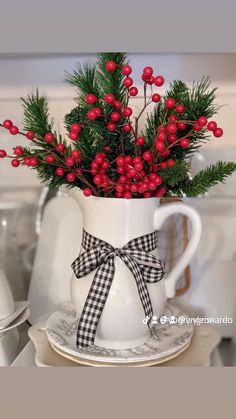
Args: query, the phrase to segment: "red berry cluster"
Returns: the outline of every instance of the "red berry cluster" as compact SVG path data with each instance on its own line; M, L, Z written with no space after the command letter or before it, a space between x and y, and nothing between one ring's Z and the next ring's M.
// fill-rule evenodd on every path
M127 64L121 67L115 62L110 60L105 63L105 70L110 73L120 70L123 77L122 83L127 89L127 102L123 103L111 92L106 93L103 97L98 97L93 92L86 94L84 98L87 115L84 120L72 124L70 128L69 137L74 143L70 146L58 141L57 135L49 131L43 137L32 131L20 132L10 119L6 119L0 126L4 127L14 136L19 133L40 147L30 150L17 145L13 149L13 157L4 150L0 150L0 158L10 157L13 168L23 165L35 168L42 165L46 166L51 172L66 183L83 184L83 194L88 197L93 194L119 198L144 198L155 197L159 198L166 194L168 185L165 185L161 174L164 169L172 167L176 164L175 157L176 147L188 148L197 137L196 133L209 130L217 138L223 136L223 131L215 121L208 121L204 115L200 115L196 120L188 120L185 104L176 102L174 97L161 98L160 94L153 92L153 87L161 87L164 83L164 77L160 75L155 75L152 67L148 66L143 69L141 76L144 85L145 99L143 108L137 116L133 115L133 110L129 105L129 98L138 95L138 89L133 85L132 72L132 67ZM133 151L126 155L124 148L121 154L122 147L117 147L114 151L109 143L101 149L101 152L95 154L89 166L84 162L83 155L77 148L81 131L85 125L95 120L102 121L109 132L119 133L126 139L125 133L131 133ZM143 112L150 103L157 103L161 101L165 112L161 125L156 127L153 143L147 148L145 136L138 131L138 121ZM146 97L147 88L151 90L150 97Z

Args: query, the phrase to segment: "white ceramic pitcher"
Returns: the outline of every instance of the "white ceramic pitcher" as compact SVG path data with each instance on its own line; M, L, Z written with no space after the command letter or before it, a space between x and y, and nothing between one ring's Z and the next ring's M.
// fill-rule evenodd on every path
M69 189L63 188L63 192L69 193L79 205L83 215L84 223L84 229L90 234L107 242L116 248L122 247L133 239L153 232L160 229L165 220L172 215L178 213L188 216L191 222L191 237L187 247L177 264L167 277L156 283L147 285L153 309L154 316L160 317L166 304L167 299L175 296L175 285L178 278L190 261L198 245L201 234L201 223L199 215L193 208L181 203L175 203L160 207L160 201L156 198L134 199L125 199L94 197L85 197L80 189ZM146 340L150 332L144 321L145 316L134 277L121 258L115 257L115 272L112 284L96 331L95 344L104 348L119 349L131 348L143 344ZM73 275L71 282L71 298L78 316L80 316L92 282L94 277L95 271L80 279ZM158 258L157 250L151 253Z

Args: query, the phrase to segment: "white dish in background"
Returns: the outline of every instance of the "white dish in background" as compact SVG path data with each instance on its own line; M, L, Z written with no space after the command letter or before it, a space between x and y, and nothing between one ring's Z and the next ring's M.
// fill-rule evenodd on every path
M9 326L5 328L0 331L0 338L2 333L3 334L8 331L17 327L21 324L25 322L28 318L30 314L30 312L29 308L27 308L19 315L18 316Z
M14 329L9 331L5 333L0 334L0 367L6 367L11 365L17 354L17 350L20 339L20 335L18 330Z
M95 345L80 349L76 349L76 337L78 320L74 309L70 301L59 306L57 310L50 316L46 324L46 330L49 342L61 352L78 357L85 363L87 359L88 364L92 361L106 363L115 363L119 364L136 363L151 361L155 361L161 358L174 354L189 344L191 340L193 332L193 326L185 323L181 325L167 323L163 325L159 324L152 326L152 336L149 336L145 344L129 349L119 349L119 350L103 348ZM186 314L172 304L167 304L163 314L170 318L172 315L176 317L182 316L187 318Z
M15 308L13 312L7 317L3 318L5 319L0 319L0 333L6 331L8 327L9 326L18 318L20 314L24 312L28 305L28 301L18 301L16 302L15 303Z

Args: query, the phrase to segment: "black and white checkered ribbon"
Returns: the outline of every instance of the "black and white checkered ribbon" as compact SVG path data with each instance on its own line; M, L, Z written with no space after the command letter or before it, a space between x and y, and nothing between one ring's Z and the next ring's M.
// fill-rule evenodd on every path
M136 238L130 241L123 248L115 248L106 242L91 235L84 230L83 232L82 245L84 252L73 262L72 267L77 278L81 278L93 271L97 269L94 277L79 321L77 333L77 347L82 348L94 344L95 335L100 318L109 293L110 288L113 280L115 269L114 258L119 256L127 266L134 276L142 305L146 317L151 319L153 315L152 305L146 283L154 283L160 281L164 274L164 262L158 259L149 253L157 248L157 231L147 235Z

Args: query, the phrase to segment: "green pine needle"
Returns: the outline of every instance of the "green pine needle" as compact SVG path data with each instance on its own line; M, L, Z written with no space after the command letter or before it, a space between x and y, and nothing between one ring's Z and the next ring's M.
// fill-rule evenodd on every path
M184 189L185 196L191 197L205 194L210 187L214 186L220 182L224 183L225 178L233 174L234 171L236 171L236 163L232 162L225 162L219 161L215 164L210 166L205 169L201 170L192 180L187 183Z
M24 114L24 120L23 122L25 131L32 131L36 133L41 136L43 136L53 128L53 122L52 118L49 122L49 111L47 102L44 97L40 97L37 89L35 94L29 95L25 98L20 98L23 104Z

